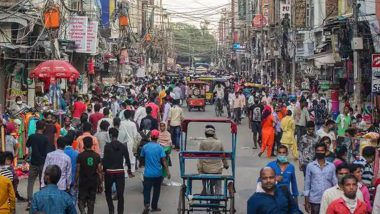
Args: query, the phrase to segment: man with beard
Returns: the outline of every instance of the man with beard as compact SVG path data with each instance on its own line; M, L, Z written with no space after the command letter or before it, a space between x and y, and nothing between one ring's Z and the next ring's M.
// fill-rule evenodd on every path
M299 213L298 205L297 204L286 187L276 187L276 179L275 172L271 167L266 167L260 170L260 180L262 187L262 191L254 193L247 202L247 213L252 214L274 214L272 213L281 214L292 214Z
M358 185L358 181L356 177L352 175L348 175L344 177L343 176L342 183L344 195L330 203L330 205L329 205L326 213L329 214L350 213L355 214L363 214L367 213L367 208L365 203L357 198Z

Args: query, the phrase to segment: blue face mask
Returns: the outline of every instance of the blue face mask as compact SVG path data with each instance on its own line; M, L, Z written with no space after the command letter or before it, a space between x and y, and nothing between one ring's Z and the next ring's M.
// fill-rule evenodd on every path
M287 163L288 161L288 157L283 155L278 155L277 157L277 161L281 163Z

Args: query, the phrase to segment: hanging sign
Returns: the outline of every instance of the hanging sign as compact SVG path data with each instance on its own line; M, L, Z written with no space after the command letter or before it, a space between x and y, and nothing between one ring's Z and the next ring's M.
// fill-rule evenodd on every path
M95 54L97 53L97 46L98 42L97 38L98 28L98 21L89 21L88 24L87 28L86 45L86 53Z
M291 0L281 0L280 3L280 13L281 19L285 18L285 14L289 14L289 18L291 21Z
M78 52L83 53L87 51L87 43L86 45L87 37L87 33L88 27L87 29L88 23L88 17L84 16L72 16L69 18L68 25L68 40L74 41L77 48L76 47L76 52Z

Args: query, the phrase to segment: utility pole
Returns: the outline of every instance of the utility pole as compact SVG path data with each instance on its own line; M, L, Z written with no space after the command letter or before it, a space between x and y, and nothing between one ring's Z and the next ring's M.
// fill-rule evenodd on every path
M360 68L360 63L359 56L358 47L353 47L353 60L354 80L354 102L356 106L357 106L359 111L361 111L362 104L361 93L362 80L362 76ZM353 39L355 39L359 37L358 32L358 5L357 0L353 0L353 14L354 18L353 29Z
M291 11L292 17L291 16L292 24L291 22L293 38L292 46L293 48L292 66L291 83L291 92L294 96L295 92L295 82L296 64L296 60L295 62L296 56L296 46L297 40L296 42L296 37L297 31L296 33L295 18L295 13L296 15L295 6L295 0L292 1Z

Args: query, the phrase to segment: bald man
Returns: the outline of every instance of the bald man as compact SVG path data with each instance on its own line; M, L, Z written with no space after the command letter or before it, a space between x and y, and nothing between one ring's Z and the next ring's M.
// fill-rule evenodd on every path
M272 213L281 214L292 214L301 213L298 208L298 204L294 200L286 186L276 187L275 173L273 169L269 167L265 167L260 170L260 177L259 181L261 182L262 191L255 192L249 199L247 202L247 213L252 214L274 214Z

